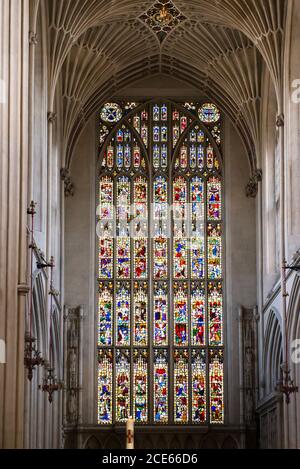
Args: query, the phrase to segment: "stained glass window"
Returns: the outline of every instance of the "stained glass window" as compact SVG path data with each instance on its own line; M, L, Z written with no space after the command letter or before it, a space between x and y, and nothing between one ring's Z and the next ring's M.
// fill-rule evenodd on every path
M173 103L166 100L146 103L107 103L100 111L100 162L97 229L99 252L98 284L99 290L97 307L98 327L98 425L124 424L129 416L133 416L137 425L193 425L224 424L224 323L223 182L221 149L222 137L221 112L214 103Z

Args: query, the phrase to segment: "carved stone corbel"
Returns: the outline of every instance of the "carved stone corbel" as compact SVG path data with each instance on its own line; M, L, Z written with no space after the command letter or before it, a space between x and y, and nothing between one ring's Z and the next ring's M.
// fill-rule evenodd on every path
M38 44L38 37L37 33L33 32L34 31L29 31L29 44L30 46L34 46Z
M276 120L276 124L277 128L284 127L285 123L285 118L284 114L281 114L277 116Z
M56 121L57 117L57 113L52 112L48 112L47 117L48 121L50 124L54 124Z
M73 197L74 195L74 185L71 180L70 173L70 171L66 168L62 168L61 171L61 178L64 183L64 192L66 197Z
M256 198L256 197L258 193L258 185L262 180L262 170L256 170L255 172L250 179L249 182L246 187L246 194L247 198Z

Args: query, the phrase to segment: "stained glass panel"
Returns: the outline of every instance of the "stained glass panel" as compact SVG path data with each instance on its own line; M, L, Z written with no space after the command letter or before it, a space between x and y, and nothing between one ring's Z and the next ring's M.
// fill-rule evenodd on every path
M101 118L104 122L112 124L113 123L117 123L122 117L122 110L120 106L116 103L108 103L102 108L100 116Z
M139 169L141 165L141 152L140 147L136 145L134 148L134 167L135 169Z
M189 356L188 351L175 351L174 362L174 420L176 424L183 424L188 422L189 418L189 369L188 371Z
M215 284L210 282L208 288L209 292L208 300L209 318L209 342L211 346L223 346L223 304L222 283Z
M214 169L215 159L214 154L214 150L212 146L213 145L208 145L207 150L207 166L208 170L212 170Z
M125 285L119 285L118 288L116 298L116 312L117 334L116 340L117 342L117 346L130 346L130 288L129 283Z
M135 279L146 279L148 275L148 268L147 270L148 262L148 189L147 180L141 177L134 181L134 218L133 222L135 239L134 240L134 275Z
M208 209L208 217L209 221L217 221L221 220L221 216L222 194L222 188L221 181L218 177L214 177L209 179L207 186Z
M204 148L202 144L199 144L197 148L197 160L198 168L201 170L203 170L205 163L204 152Z
M220 112L219 110L214 104L210 103L206 103L202 105L202 106L199 110L199 117L202 122L208 124L214 123L219 121L221 116L220 117Z
M206 382L206 353L205 349L200 351L193 351L192 354L192 419L193 423L198 424L206 422L206 407L207 403Z
M113 221L114 217L113 210L113 198L114 192L112 178L102 178L100 181L100 204L99 241L100 244L99 249L99 279L112 279L113 275L113 248L114 244L113 239Z
M134 302L134 346L147 346L148 342L148 297L147 286L146 284L142 286L138 284L135 285Z
M134 383L133 385L134 393L134 414L136 423L141 423L145 424L148 420L148 354L147 350L135 350L134 355L134 375L133 379Z
M190 194L191 206L191 223L192 227L191 231L192 235L191 242L191 275L192 279L203 279L205 275L205 243L204 220L204 207L205 191L203 178L196 177L191 180Z
M146 123L143 123L141 133L142 138L143 142L147 149L148 145L148 127Z
M99 306L98 329L98 346L111 346L112 344L113 315L113 303L112 284L106 285L100 282L99 287Z
M117 350L116 355L116 404L115 409L117 422L126 422L130 415L130 374L131 370L130 361L130 350Z
M117 185L117 235L120 237L124 237L126 238L130 236L130 215L131 193L131 186L129 178L123 177L118 180Z
M159 423L164 424L168 423L168 359L167 350L156 350L154 356L154 419L155 423Z
M179 140L180 136L180 131L179 124L177 123L175 123L173 127L173 145L174 149Z
M167 284L161 284L155 283L154 296L154 346L168 346L168 299Z
M186 237L187 233L187 183L185 179L181 177L179 177L174 180L173 187L173 194L174 226L174 278L178 280L181 279L186 279L188 275L187 267L188 245L188 241Z
M174 284L174 328L175 326L174 335L174 345L176 346L183 347L188 345L188 297L187 284Z
M180 163L181 169L186 169L188 165L188 150L186 145L184 145L181 147L180 154Z
M211 350L210 353L210 420L212 424L220 424L224 423L224 380L223 357L223 350Z
M98 423L106 425L112 424L112 387L113 367L112 350L99 350L98 355Z
M165 171L168 165L168 147L169 131L167 123L168 119L168 107L165 105L159 106L155 105L153 108L153 120L155 123L152 133L153 137L153 166L156 171L160 170Z
M99 260L99 278L104 279L112 279L113 273L112 275L113 269L113 240L111 239L100 239Z
M162 280L168 278L168 251L167 224L166 226L168 215L168 185L166 177L158 177L154 183L154 278L157 280Z
M215 225L209 224L208 227L208 276L210 280L222 279L222 234L221 225Z
M130 277L130 238L118 238L117 241L117 275L118 279L129 279Z
M205 286L203 282L200 286L194 284L192 285L191 308L192 337L192 346L204 346L206 343L206 309L205 290Z

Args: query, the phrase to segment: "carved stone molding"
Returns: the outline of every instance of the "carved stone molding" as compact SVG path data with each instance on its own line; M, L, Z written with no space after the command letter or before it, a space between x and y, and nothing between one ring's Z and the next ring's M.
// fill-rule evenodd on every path
M19 296L25 296L29 293L30 289L29 285L28 285L24 283L25 284L19 284L18 287L18 292Z
M30 31L29 34L29 44L30 46L34 46L38 44L38 37L37 33L36 33L32 31Z
M256 170L255 172L250 179L249 182L246 187L246 196L249 198L256 198L258 193L258 185L262 180L262 170Z
M64 183L64 192L66 197L73 197L74 195L74 185L72 182L70 175L70 171L66 168L62 168L61 171L61 178Z
M70 309L66 307L64 319L65 327L65 360L65 424L75 426L80 423L80 397L82 386L82 329L83 311L81 307Z

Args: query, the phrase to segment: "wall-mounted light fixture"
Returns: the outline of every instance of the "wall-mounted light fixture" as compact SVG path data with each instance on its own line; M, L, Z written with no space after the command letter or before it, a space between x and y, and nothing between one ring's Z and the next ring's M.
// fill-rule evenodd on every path
M40 353L37 348L37 339L33 335L32 329L33 303L33 267L34 251L36 247L34 240L34 218L36 214L36 204L32 201L28 209L27 208L27 213L30 217L31 221L30 226L30 243L29 247L30 251L30 291L28 319L28 329L25 334L24 364L28 372L27 376L28 376L29 381L32 381L33 376L33 372L36 367L44 364L44 360L42 358Z
M290 404L291 399L291 395L297 393L299 390L295 384L291 377L289 354L288 330L287 325L287 298L289 295L287 292L287 276L286 274L288 270L298 272L300 272L300 266L298 265L289 266L285 260L282 266L282 291L284 311L284 324L285 346L285 361L281 367L281 378L277 385L276 390L284 395L286 399L286 404Z

